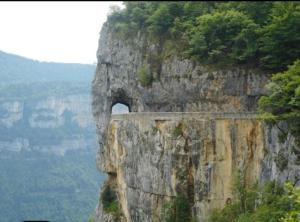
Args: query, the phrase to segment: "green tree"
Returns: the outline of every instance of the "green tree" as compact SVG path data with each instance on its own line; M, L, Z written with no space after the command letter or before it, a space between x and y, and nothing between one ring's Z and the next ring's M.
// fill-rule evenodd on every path
M284 222L296 222L300 221L300 190L299 186L298 188L293 187L291 183L287 183L285 186L286 190L288 191L289 195L290 202L293 203L292 209L284 216L281 221Z
M289 66L287 71L278 73L272 76L272 80L267 86L270 95L261 97L259 101L259 109L262 114L263 118L272 123L277 123L283 120L288 126L288 131L282 133L286 134L290 132L296 137L294 138L299 138L300 132L300 60L296 60L293 65Z
M189 222L193 220L193 219L191 216L191 212L189 200L182 194L178 194L178 196L173 200L167 203L163 206L163 213L162 217L164 222Z
M142 34L147 39L159 44L162 53L166 52L167 55L175 54L189 58L200 59L202 63L210 63L214 64L219 63L220 65L247 64L254 65L264 69L280 71L295 60L299 58L300 50L298 46L300 42L300 7L298 2L208 2L190 2L192 1L168 2L165 1L161 2L125 2L125 9L121 10L117 9L109 16L108 21L112 28L122 37L129 40L138 33Z
M254 222L252 221L261 222L290 222L289 219L292 218L291 222L296 222L299 217L299 188L296 188L289 183L287 183L284 187L275 182L268 182L260 187L256 185L252 186L250 190L241 183L237 184L239 185L235 187L234 195L235 193L238 197L240 192L236 189L241 189L243 195L244 201L238 198L231 204L226 205L223 209L216 209L211 212L209 218L209 222ZM247 202L247 196L251 197L250 199L253 203L252 205L248 204L242 205ZM296 220L292 219L296 218Z
M90 215L88 219L88 222L94 222L94 216L92 215Z
M197 24L191 31L191 36L189 52L190 55L198 57L203 60L207 60L209 63L232 62L234 63L244 61L247 59L253 58L256 52L256 37L255 30L257 26L249 17L242 13L234 10L228 10L230 11L216 12L200 16L197 20Z
M268 23L269 16L273 6L273 2L263 1L252 1L254 2L247 1L249 2L243 1L228 1L230 2L216 4L216 7L218 11L224 11L233 9L237 11L242 12L252 19L255 23L260 25L261 26Z
M160 39L166 35L167 35L168 32L170 27L171 27L173 20L173 16L172 16L168 7L167 4L160 4L159 6L147 20L148 26L148 30L151 35Z
M280 71L284 69L294 61L300 57L300 2L275 2L272 9L271 14L271 18L267 25L263 27L258 31L260 36L260 44L259 48L262 54L261 59L262 66L273 70Z
M103 205L103 208L106 213L110 213L112 215L116 218L119 218L122 214L119 204L117 195L115 190L110 186L112 185L106 185L101 195L101 201Z

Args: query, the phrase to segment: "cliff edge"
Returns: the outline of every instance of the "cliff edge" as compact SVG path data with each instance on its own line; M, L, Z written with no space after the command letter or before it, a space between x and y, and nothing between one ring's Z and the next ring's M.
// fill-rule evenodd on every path
M96 121L99 146L97 157L97 165L100 170L109 174L109 179L102 191L97 208L96 220L100 222L117 221L162 221L166 204L177 198L183 198L192 217L197 221L206 221L210 209L223 206L232 199L231 185L234 174L240 168L245 174L247 183L272 179L283 181L289 179L298 183L300 177L299 162L293 138L289 137L287 141L278 142L278 129L269 127L259 120L255 114L258 98L265 93L264 86L269 80L270 76L254 69L239 67L220 69L208 67L196 62L171 55L163 59L154 60L163 49L158 45L150 44L144 36L139 34L129 42L117 37L108 26L104 25L100 34L97 69L92 85L93 103L92 101L93 114ZM111 116L112 105L122 103L129 106L130 114ZM152 79L145 84L140 77L143 72L151 73ZM106 199L115 202L114 209L105 206Z

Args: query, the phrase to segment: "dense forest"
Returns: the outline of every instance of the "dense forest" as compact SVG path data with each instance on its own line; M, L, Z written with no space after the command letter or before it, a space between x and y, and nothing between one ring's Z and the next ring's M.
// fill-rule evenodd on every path
M173 54L175 53L184 57L197 60L203 63L216 64L242 64L249 63L267 70L276 71L280 71L285 69L299 58L300 52L299 44L300 42L300 3L296 2L198 2L180 1L178 2L125 2L125 9L113 8L111 13L108 17L107 22L120 37L124 37L128 39L139 32L149 37L150 41L158 43Z
M0 159L0 179L1 183L0 190L1 197L0 206L0 221L22 221L29 220L68 221L80 222L87 221L90 214L92 214L97 203L98 190L104 180L106 179L104 175L97 172L96 167L95 152L77 151L70 151L64 156L59 156L52 154L36 152L24 152L18 153L13 152L7 153L1 152Z

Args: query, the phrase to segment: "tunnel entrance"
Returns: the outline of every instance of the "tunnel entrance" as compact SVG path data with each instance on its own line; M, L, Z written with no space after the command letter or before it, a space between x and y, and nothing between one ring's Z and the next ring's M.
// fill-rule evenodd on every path
M121 103L115 103L112 107L111 113L114 114L125 114L130 112L130 107L128 105Z

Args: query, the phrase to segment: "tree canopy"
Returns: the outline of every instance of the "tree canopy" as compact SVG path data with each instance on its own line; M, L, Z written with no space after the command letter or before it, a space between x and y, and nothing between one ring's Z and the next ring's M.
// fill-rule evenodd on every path
M259 103L260 110L265 118L266 119L272 122L276 122L285 121L288 125L288 131L284 133L290 132L298 138L300 134L300 60L297 60L293 65L289 66L288 71L278 73L273 75L272 80L267 86L270 95L261 97Z
M174 2L125 2L125 9L114 9L108 17L107 24L123 37L130 38L140 32L146 36L152 41L157 41L163 44L172 44L172 49L176 49L176 54L198 60L203 63L219 64L252 64L266 70L275 71L283 71L289 65L299 58L300 51L300 2L198 2L184 1Z

